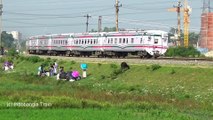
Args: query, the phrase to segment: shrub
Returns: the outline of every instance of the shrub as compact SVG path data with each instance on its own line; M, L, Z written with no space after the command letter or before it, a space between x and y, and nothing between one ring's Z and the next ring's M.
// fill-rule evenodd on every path
M166 56L171 57L177 57L175 56L180 57L196 57L194 56L199 57L200 56L200 52L195 49L195 48L191 46L187 48L183 47L173 47L169 48L165 54Z
M110 67L114 69L117 69L119 67L115 64L110 64Z
M153 71L157 70L161 68L161 66L157 64L153 64L151 67L152 72Z
M100 63L98 63L98 67L99 67L103 64Z
M42 61L42 59L40 57L36 56L31 56L27 58L27 60L33 63L36 63Z
M71 62L71 66L72 65L76 64L76 62L72 60Z
M169 73L171 74L175 74L176 73L174 69L171 69L173 70Z
M111 79L116 79L119 74L123 73L124 72L120 69L116 69L115 71L114 69L110 76Z
M9 56L17 56L18 54L14 48L13 48L9 50L7 54Z
M101 75L100 77L102 80L106 78L106 76L105 75Z

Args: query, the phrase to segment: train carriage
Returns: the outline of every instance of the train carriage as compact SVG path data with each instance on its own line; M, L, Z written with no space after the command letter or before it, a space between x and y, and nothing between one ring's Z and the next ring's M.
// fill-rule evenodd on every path
M168 33L164 31L158 30L149 30L145 31L129 31L111 32L107 32L85 33L73 33L57 35L50 35L34 37L37 39L32 39L33 37L27 41L27 45L32 47L27 47L30 54L36 49L40 53L47 53L49 54L54 53L55 55L60 54L76 56L91 56L91 55L100 57L125 57L130 54L135 55L141 57L153 57L151 56L157 57L165 53L168 47ZM31 44L34 43L36 44Z
M47 46L50 48L48 52L50 54L56 54L54 55L61 54L67 54L68 51L72 51L72 47L70 46L71 42L70 44L69 40L71 36L71 34L55 34L51 36L50 45L51 46Z
M38 44L38 38L36 37L30 37L28 41L26 41L26 48L30 54L35 54L38 49L39 51Z

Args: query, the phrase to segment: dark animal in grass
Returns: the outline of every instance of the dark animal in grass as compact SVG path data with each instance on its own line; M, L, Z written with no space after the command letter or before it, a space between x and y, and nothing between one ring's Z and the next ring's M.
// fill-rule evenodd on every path
M125 62L122 62L121 65L121 69L122 71L126 71L126 70L130 69L129 65Z

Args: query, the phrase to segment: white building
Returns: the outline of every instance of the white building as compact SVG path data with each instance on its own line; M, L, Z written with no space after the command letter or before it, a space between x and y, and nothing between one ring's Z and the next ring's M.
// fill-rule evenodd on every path
M16 49L19 50L20 49L20 45L22 38L22 34L20 32L16 31L10 31L12 32L7 32L8 34L12 34L13 38L14 38L14 42L16 45Z
M12 34L12 35L15 40L19 40L19 42L22 38L22 34L20 32L16 31L10 31L12 32L7 32L8 34Z

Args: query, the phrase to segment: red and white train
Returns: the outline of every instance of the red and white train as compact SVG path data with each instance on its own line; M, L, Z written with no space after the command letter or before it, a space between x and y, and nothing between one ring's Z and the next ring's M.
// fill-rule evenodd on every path
M34 36L29 38L26 43L27 49L30 54L43 54L56 55L61 54L71 56L86 56L109 57L125 57L130 54L133 55L140 56L141 58L146 57L157 57L164 54L168 47L168 33L164 31L158 30L149 30L145 31L129 31L111 32L107 32L85 33L77 33L57 34Z

